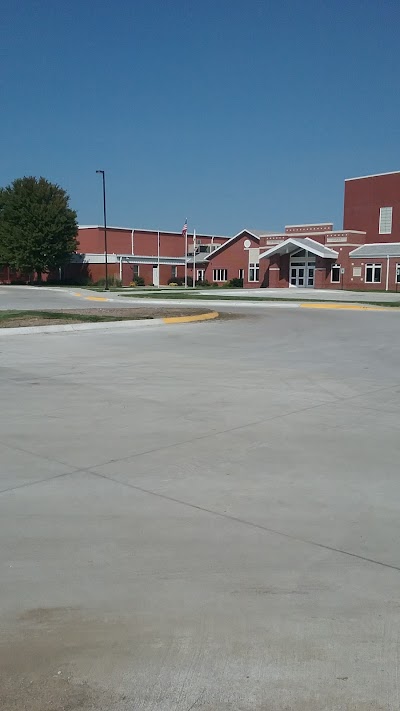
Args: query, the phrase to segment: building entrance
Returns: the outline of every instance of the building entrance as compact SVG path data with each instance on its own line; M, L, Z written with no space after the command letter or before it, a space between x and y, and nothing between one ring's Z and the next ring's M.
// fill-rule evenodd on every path
M314 288L315 262L315 257L311 257L305 250L301 250L301 254L298 253L290 257L290 286L295 287L310 288Z

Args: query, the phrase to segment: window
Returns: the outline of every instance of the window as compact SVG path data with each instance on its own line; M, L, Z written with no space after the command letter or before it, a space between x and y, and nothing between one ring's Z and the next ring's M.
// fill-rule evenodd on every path
M400 264L396 264L396 276L395 283L398 284L400 283Z
M340 283L341 279L341 269L340 265L334 264L331 269L331 283Z
M171 269L171 278L177 278L177 266L172 266Z
M392 230L392 217L393 207L380 207L379 226L379 234L391 234Z
M203 269L198 269L197 272L197 281L204 281L205 274L205 270Z
M365 279L365 283L381 283L381 276L382 264L366 264Z
M249 282L255 282L259 281L259 264L254 263L250 263L249 266Z
M139 266L138 264L134 264L132 268L133 270L133 280L139 276Z
M244 280L244 274L245 270L243 269L239 269L238 272L238 278Z
M213 272L213 281L216 282L223 282L227 281L227 269L214 269Z

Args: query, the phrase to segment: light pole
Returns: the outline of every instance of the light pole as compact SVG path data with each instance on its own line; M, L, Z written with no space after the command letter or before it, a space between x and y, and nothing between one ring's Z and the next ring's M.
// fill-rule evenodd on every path
M106 211L106 198L105 175L105 170L96 170L96 173L102 175L103 193L103 204L104 226L104 237L105 259L105 290L109 290L108 281L108 264L107 241L107 234Z

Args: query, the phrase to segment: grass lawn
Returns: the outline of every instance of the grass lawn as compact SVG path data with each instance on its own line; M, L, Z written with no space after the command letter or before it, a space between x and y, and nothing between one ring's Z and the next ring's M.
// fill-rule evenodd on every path
M18 321L22 320L27 321L37 322L38 319L42 321L53 321L94 322L121 320L121 317L99 314L99 315L91 313L85 314L85 313L49 311L21 310L7 310L5 311L0 311L0 327L11 321ZM132 319L132 316L127 317Z

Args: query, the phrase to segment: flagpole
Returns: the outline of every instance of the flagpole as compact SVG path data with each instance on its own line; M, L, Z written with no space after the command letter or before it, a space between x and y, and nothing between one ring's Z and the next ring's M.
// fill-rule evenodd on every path
M157 237L157 259L158 279L158 283L157 287L160 288L160 233L158 230Z
M185 283L184 285L186 290L187 286L187 278L188 274L187 273L187 259L188 243L188 239L187 234L188 230L187 226L187 222L186 221L185 240Z
M192 287L195 288L196 278L196 258L195 254L196 248L196 233L194 229L193 236L193 280Z

